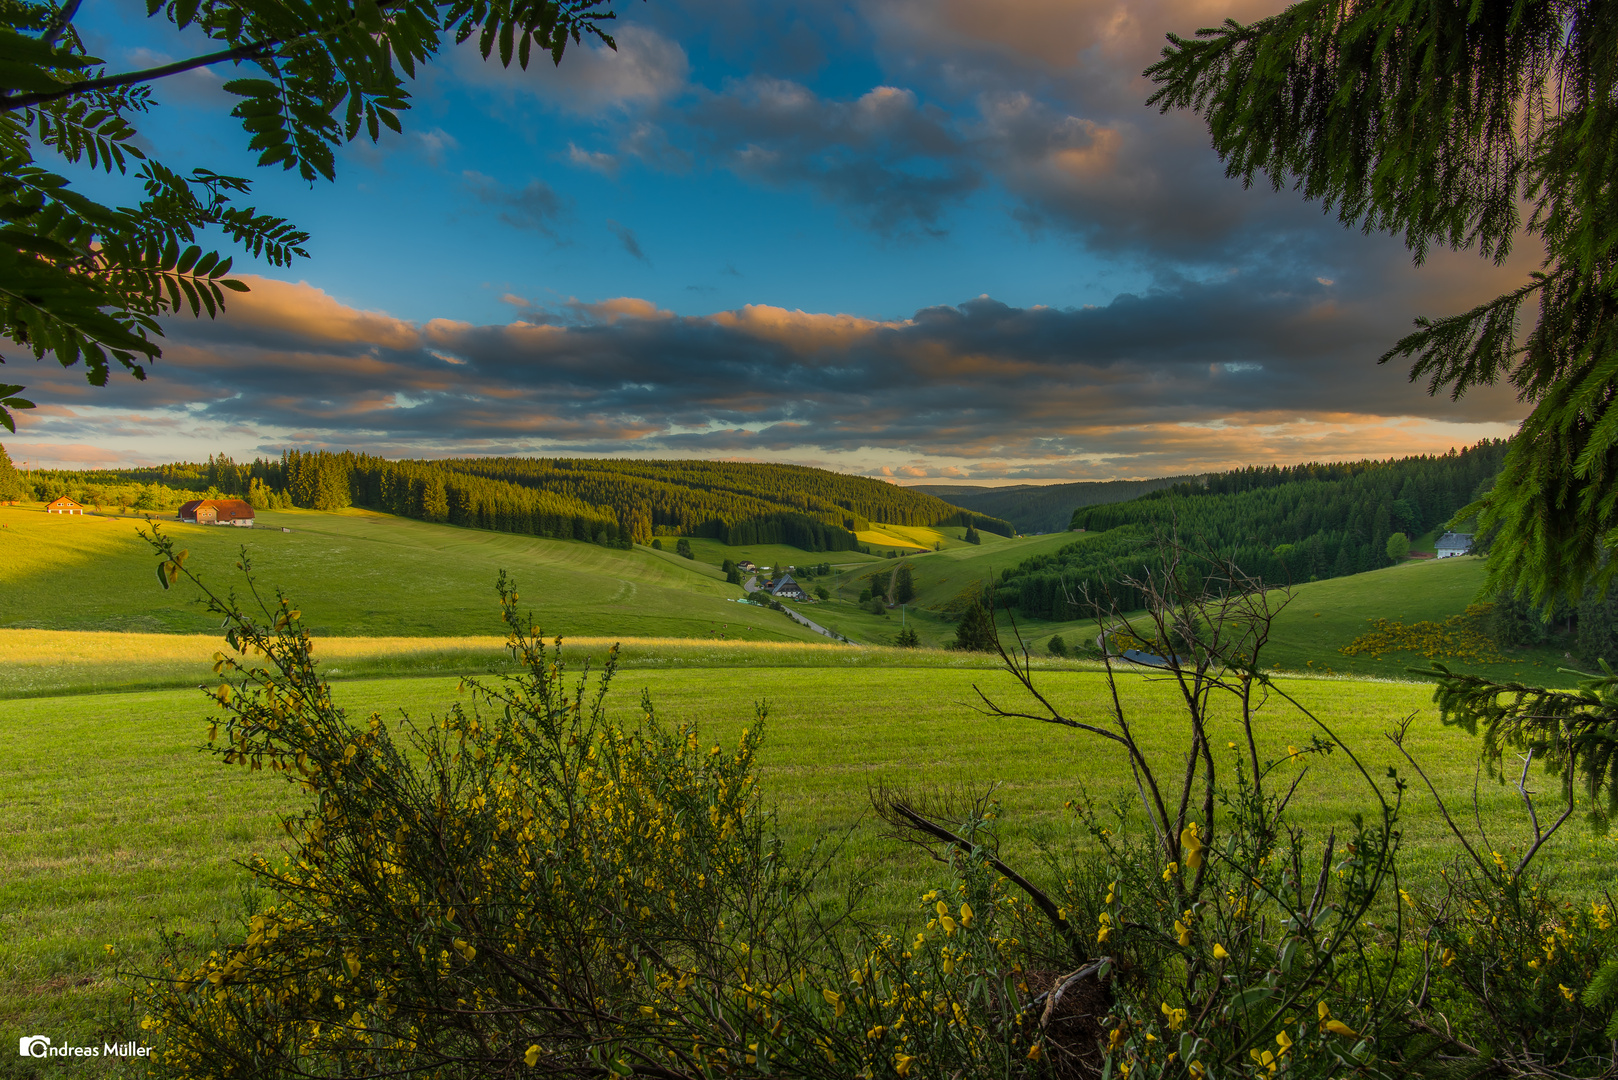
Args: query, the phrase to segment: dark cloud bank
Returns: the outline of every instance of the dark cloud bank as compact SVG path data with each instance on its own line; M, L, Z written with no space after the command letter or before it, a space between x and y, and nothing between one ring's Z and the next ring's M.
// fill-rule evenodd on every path
M1452 422L1514 421L1521 406L1504 394L1481 394L1457 403L1432 399L1374 358L1399 330L1385 314L1339 299L1340 287L1296 274L1248 272L1206 280L1181 279L1089 309L1014 308L988 298L920 310L907 320L884 322L758 306L700 317L677 317L638 299L569 305L502 326L436 321L421 326L345 307L309 286L261 280L219 322L174 322L165 357L146 384L121 383L115 396L131 409L185 408L195 425L286 433L281 442L341 445L383 453L516 452L830 456L870 450L915 459L972 459L1052 463L1048 475L1072 475L1059 462L1087 458L1086 471L1144 473L1182 470L1189 455L1259 459L1265 430L1292 422L1352 427L1392 416ZM49 372L54 400L111 404L70 389L72 372ZM53 437L72 437L74 422L65 417L50 422Z

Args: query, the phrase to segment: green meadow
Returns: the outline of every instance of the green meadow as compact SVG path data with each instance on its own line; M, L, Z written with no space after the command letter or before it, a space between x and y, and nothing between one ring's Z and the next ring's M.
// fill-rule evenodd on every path
M644 688L667 721L695 723L715 743L732 743L762 703L769 708L762 789L794 851L836 845L826 896L863 881L866 916L900 923L938 876L937 866L882 835L867 809L872 785L1000 786L1005 853L1040 875L1040 851L1085 843L1064 803L1087 794L1104 802L1125 791L1120 764L1105 744L1053 725L988 719L976 710L979 688L1013 706L1025 704L1014 682L981 654L884 647L907 621L931 647L954 640L950 603L1024 558L1088 539L1079 533L965 543L955 530L907 530L916 554L811 553L773 545L739 548L694 539L695 560L648 548L629 550L432 525L373 513L267 512L253 531L165 524L216 586L240 588L237 547L246 543L263 586L285 585L318 638L316 652L350 714L427 715L453 702L461 676L506 669L492 582L506 569L547 634L563 634L569 664L600 666L611 642L621 643L615 707L627 719ZM0 1012L9 1027L88 1038L133 1033L117 974L150 966L160 928L177 930L199 945L239 923L247 880L235 860L277 848L276 817L300 804L283 778L224 767L198 751L209 708L194 686L208 678L219 630L183 586L163 593L133 518L48 518L33 507L0 508L0 806ZM1442 622L1478 598L1482 560L1426 561L1297 587L1276 624L1270 659L1290 691L1312 706L1380 778L1395 759L1383 733L1413 713L1411 745L1441 789L1470 811L1478 744L1437 722L1428 687L1406 674L1420 653L1349 657L1340 651L1379 619ZM807 616L866 644L838 646L767 609L742 604L717 568L725 558L833 565L831 603L799 605ZM1053 632L1073 642L1095 637L1093 620L1018 622L1043 687L1075 717L1103 718L1109 697L1099 665L1042 655ZM1372 801L1341 754L1313 760L1293 808L1316 837ZM1178 729L1172 689L1158 677L1123 673L1122 695L1155 750L1171 757ZM1426 792L1411 792L1404 825L1414 875L1435 871L1454 851ZM1563 881L1579 892L1600 887L1615 850L1578 825L1559 840ZM911 566L919 595L905 610L876 615L854 602L873 574L882 583L901 562ZM1521 837L1521 812L1510 789L1484 779L1477 807L1501 850ZM1481 666L1490 675L1555 681L1559 652L1542 648ZM1309 722L1276 701L1261 725L1269 753L1307 743ZM0 1076L19 1068L0 1055Z
M830 602L791 605L816 622L864 645L892 645L903 624L915 629L923 647L946 647L956 638L951 604L1022 560L1086 540L1090 533L1011 538L982 533L982 545L966 544L951 530L887 528L921 536L939 533L946 545L896 559L858 552L813 553L782 545L727 547L717 541L693 538L694 560L668 550L631 550L437 525L357 509L331 514L304 510L265 512L254 530L163 523L216 588L238 585L239 547L248 547L261 587L285 587L317 635L373 639L422 639L418 645L360 647L369 656L343 672L354 676L477 669L488 657L498 658L498 637L468 647L461 639L487 639L500 634L492 584L503 569L520 585L525 604L546 632L571 639L636 639L814 644L827 640L769 609L735 602L743 593L725 582L719 567L727 557L763 565L832 563ZM51 651L25 639L9 645L11 654L34 651L42 657L30 666L10 655L3 634L22 630L204 635L218 626L199 606L156 588L153 556L135 531L145 523L124 515L46 516L37 507L0 507L0 696L51 692L70 683L85 689L176 685L168 658L152 664L148 655L116 663L109 657L52 672ZM1341 650L1372 629L1373 619L1437 623L1464 611L1482 587L1481 558L1411 561L1397 567L1299 585L1278 622L1269 660L1282 669L1409 679L1408 667L1426 665L1421 652L1347 656ZM1493 676L1567 684L1565 645L1502 652L1500 663L1449 662ZM1017 619L1017 634L1041 654L1053 634L1071 643L1095 639L1094 620L1077 611L1071 620ZM896 567L911 566L918 595L904 609L875 613L856 603L861 590L874 583L884 590Z
M1267 654L1271 665L1280 669L1399 679L1418 678L1408 669L1428 667L1433 658L1451 667L1502 680L1520 680L1546 685L1571 686L1578 678L1557 669L1577 666L1565 642L1533 648L1497 648L1498 661L1478 662L1408 650L1389 652L1381 656L1347 655L1342 651L1360 636L1371 632L1376 619L1388 619L1408 625L1424 622L1441 624L1479 600L1486 573L1486 562L1482 557L1464 556L1441 560L1411 561L1389 568L1299 585L1275 622L1274 641Z
M222 766L198 751L210 710L200 692L173 690L7 700L0 723L0 799L9 810L0 840L0 1012L7 1026L95 1036L129 1029L115 973L150 965L159 927L205 943L216 925L229 932L241 915L246 877L233 860L277 849L276 815L298 808L301 798L281 776ZM985 718L974 709L977 688L1012 705L1023 701L1009 675L988 667L858 666L827 664L792 666L634 668L620 672L612 699L617 716L630 721L643 688L667 721L697 723L704 739L731 744L762 703L768 711L762 789L795 851L820 843L841 846L825 886L829 897L859 879L869 885L865 914L888 923L903 921L919 893L937 882L938 867L881 834L868 813L867 789L878 783L950 787L999 785L1007 856L1039 873L1039 847L1065 848L1084 843L1063 803L1087 794L1105 802L1126 790L1119 760L1092 737L1048 725ZM1441 789L1469 805L1477 747L1472 737L1437 724L1425 686L1296 678L1283 684L1355 748L1376 777L1395 759L1382 734L1400 717L1416 712L1410 744ZM352 715L426 716L456 700L458 678L338 680L336 694ZM1295 808L1301 823L1317 836L1373 803L1342 754L1310 760ZM1143 720L1150 746L1170 762L1177 735L1172 686L1134 673L1121 677L1124 705ZM1454 852L1424 792L1412 792L1404 827L1415 873L1434 870ZM1039 674L1053 701L1077 717L1099 718L1108 708L1104 675L1091 671L1053 670ZM1564 881L1580 891L1598 887L1612 858L1613 841L1593 838L1581 826L1563 838ZM1522 834L1510 789L1484 782L1479 806L1502 849ZM1262 723L1266 751L1278 757L1306 741L1312 728L1303 717L1277 705Z
M245 530L162 521L158 524L191 553L189 565L219 589L239 584L238 549L246 545L262 588L286 587L315 633L369 636L450 636L499 634L494 586L499 571L508 571L546 632L580 637L613 634L667 638L739 638L769 641L824 640L777 613L732 602L743 594L714 567L643 548L626 551L589 544L437 525L353 508L336 514L294 510L261 513L259 528ZM157 589L152 551L136 534L141 520L120 516L60 517L26 507L0 507L0 628L199 633L219 625L196 605L177 603Z

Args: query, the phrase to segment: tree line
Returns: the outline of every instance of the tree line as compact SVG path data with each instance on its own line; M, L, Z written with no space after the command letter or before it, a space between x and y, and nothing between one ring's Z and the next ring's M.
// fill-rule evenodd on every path
M1009 522L966 510L931 495L868 478L791 465L692 460L616 460L543 458L489 458L435 462L453 471L571 495L591 505L611 507L621 520L642 518L650 522L651 535L707 536L730 543L798 542L768 538L805 528L796 519L810 519L851 534L875 525L941 526L974 524L1007 537L1015 533ZM848 550L854 541L832 540L832 531L810 540L823 545L810 550ZM749 535L748 523L757 523L758 535Z
M33 491L66 494L93 485L158 484L175 491L243 498L259 510L292 506L330 511L355 504L432 522L618 545L649 543L655 536L699 536L733 545L786 544L812 551L845 551L860 548L855 532L879 524L977 527L1004 535L1015 533L1007 522L968 511L928 495L874 480L796 466L704 461L610 461L533 458L394 461L357 453L287 450L278 458L239 463L227 455L212 455L206 463L175 463L147 468L77 472L35 472Z
M1243 469L1201 477L1121 503L1081 508L1073 513L1072 528L1103 533L1003 570L997 593L999 602L1036 618L1073 618L1075 598L1107 596L1125 610L1139 609L1145 598L1127 583L1155 564L1158 539L1170 535L1231 560L1251 577L1278 584L1343 576L1389 565L1388 540L1397 532L1411 538L1438 527L1486 491L1502 465L1507 447L1503 440L1491 440L1446 454L1390 460Z

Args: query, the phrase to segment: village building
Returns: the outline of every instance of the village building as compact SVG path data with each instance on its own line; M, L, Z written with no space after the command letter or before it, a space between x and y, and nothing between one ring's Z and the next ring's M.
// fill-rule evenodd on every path
M780 578L772 584L770 591L772 596L799 601L805 601L809 599L808 595L796 581L788 574L782 574Z
M1443 535L1435 545L1435 558L1442 559L1471 553L1473 534L1456 533L1450 532Z
M253 508L243 500L237 499L191 500L180 507L178 513L179 520L200 524L213 524L252 527L255 521Z
M80 515L84 513L83 507L71 499L64 496L49 503L46 507L46 512L51 514Z
M755 573L759 568L755 563L750 560L742 560L736 564L739 571L746 573Z

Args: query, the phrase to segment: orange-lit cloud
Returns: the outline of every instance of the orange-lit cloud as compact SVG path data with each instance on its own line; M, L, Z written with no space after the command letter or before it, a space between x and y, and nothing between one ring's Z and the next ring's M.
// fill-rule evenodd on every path
M93 447L224 433L262 453L290 445L381 448L412 453L564 453L748 457L821 462L898 479L1063 479L1155 476L1246 465L1433 452L1510 432L1525 409L1506 392L1487 389L1456 403L1429 397L1374 359L1399 330L1361 292L1280 271L1191 281L1090 308L1012 307L985 297L888 321L753 305L703 316L679 316L639 297L577 302L498 326L435 318L423 325L349 307L310 285L261 280L216 323L174 322L165 356L148 382L117 381L105 395L24 418L29 444ZM50 396L77 376L40 366Z

